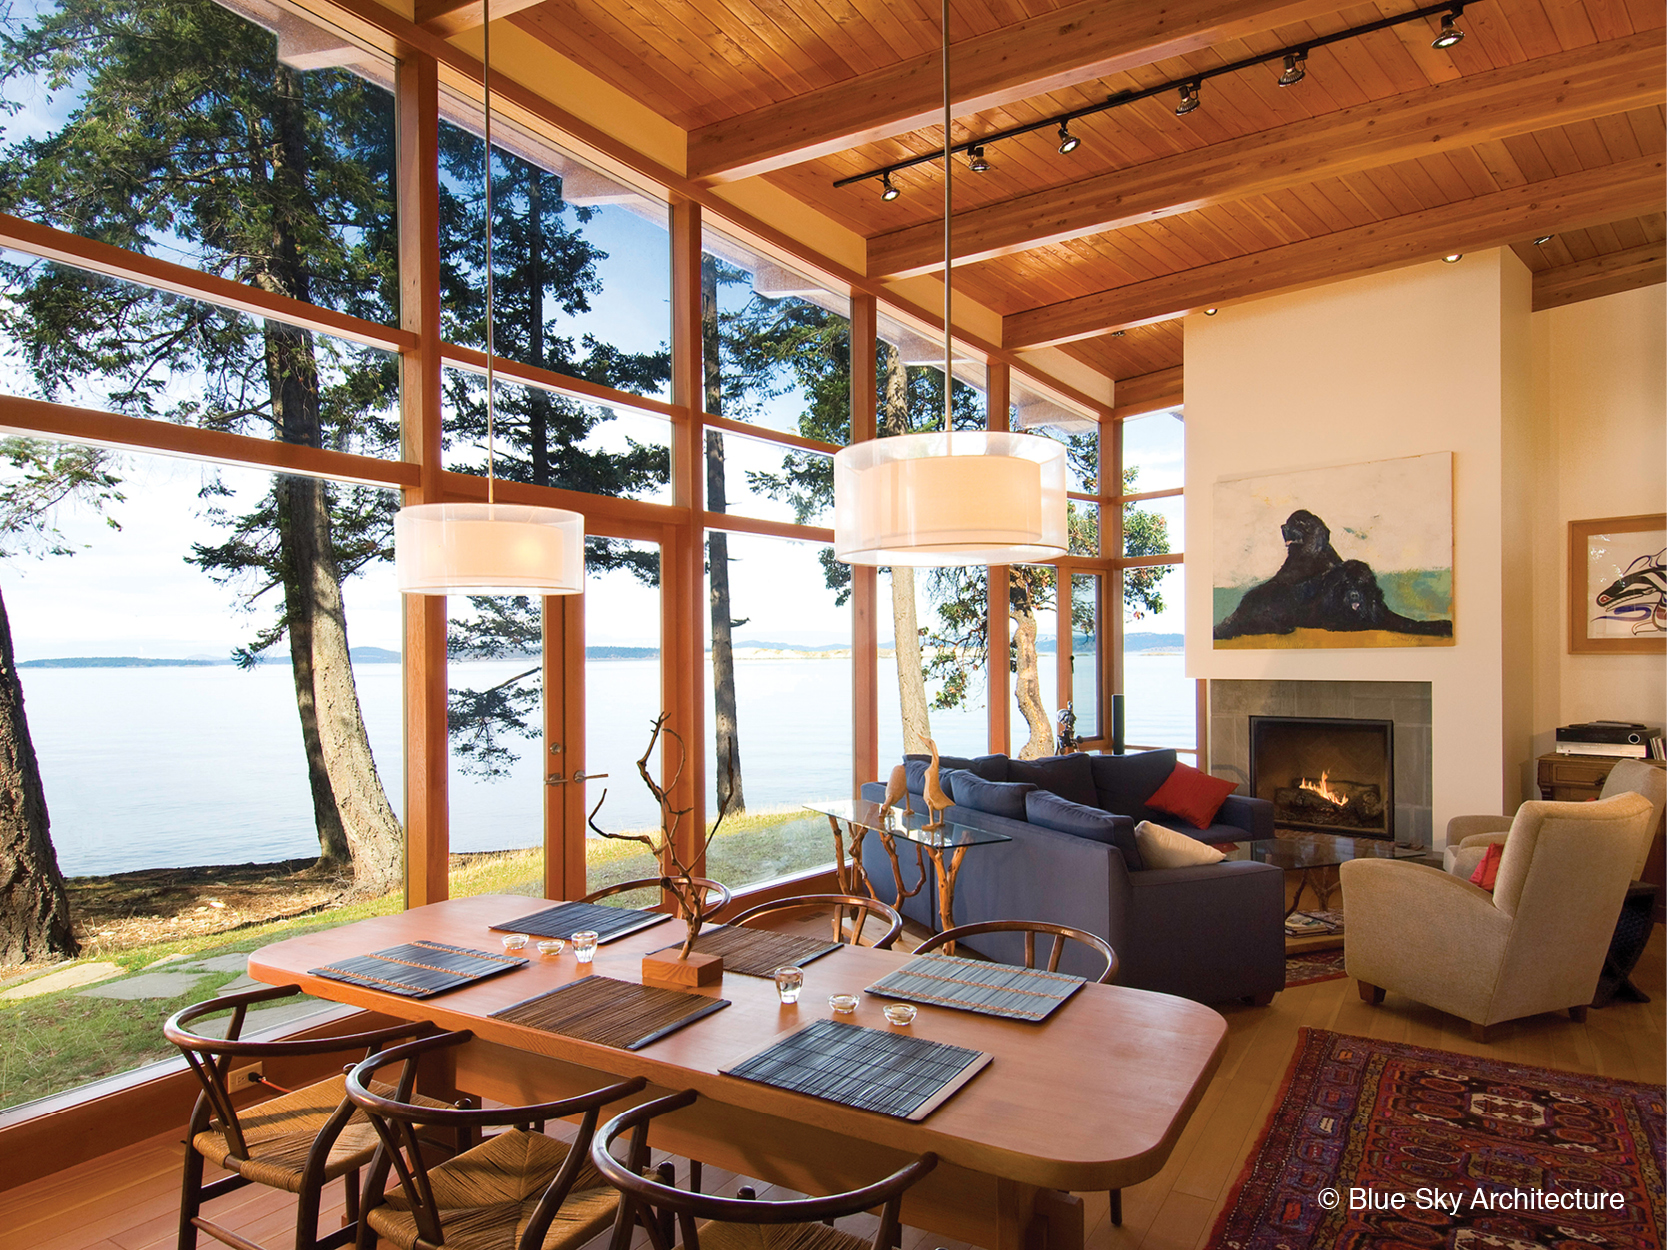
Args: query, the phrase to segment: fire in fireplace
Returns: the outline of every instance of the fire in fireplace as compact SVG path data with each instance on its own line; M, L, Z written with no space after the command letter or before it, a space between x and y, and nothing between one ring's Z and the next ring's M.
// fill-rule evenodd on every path
M1348 718L1304 718L1251 716L1249 761L1252 795L1274 803L1276 828L1388 838L1394 837L1393 764L1393 722Z

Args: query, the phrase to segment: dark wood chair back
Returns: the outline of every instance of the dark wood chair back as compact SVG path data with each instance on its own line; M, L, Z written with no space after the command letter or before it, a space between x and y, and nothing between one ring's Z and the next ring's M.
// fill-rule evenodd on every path
M596 903L608 897L643 889L666 889L668 878L660 877L621 882L592 892L575 901L586 903ZM710 915L732 902L732 895L728 888L721 883L711 879L692 877L692 882L702 889L706 902L705 914Z
M418 1129L427 1125L455 1131L461 1140L483 1128L511 1126L541 1131L545 1120L581 1115L578 1133L559 1171L543 1194L519 1244L542 1247L546 1233L584 1166L602 1107L645 1088L647 1079L638 1077L552 1103L478 1109L465 1102L453 1107L425 1106L412 1101L420 1063L425 1055L472 1040L473 1033L463 1030L420 1039L367 1058L349 1073L346 1084L349 1100L368 1115L382 1143L367 1175L365 1208L367 1212L385 1187L390 1168L396 1173L423 1244L444 1245L445 1237ZM402 1065L391 1098L372 1089L373 1073L394 1064Z
M674 1217L684 1250L700 1250L699 1220L755 1225L811 1225L880 1207L880 1220L870 1250L890 1250L896 1243L903 1192L937 1166L937 1155L928 1152L885 1178L860 1189L825 1196L783 1201L761 1201L748 1198L726 1198L689 1191L649 1176L649 1125L655 1117L687 1108L697 1102L697 1092L688 1090L645 1103L611 1119L592 1140L590 1161L623 1195L610 1250L626 1250L637 1222L647 1229L653 1250L672 1250L665 1220L644 1217L645 1209ZM612 1152L613 1142L628 1131L632 1134L623 1164Z
M1000 920L962 924L934 935L916 949L916 954L926 954L970 936L998 932L1023 932L1025 967L1036 968L1036 935L1041 934L1053 935L1046 971L1056 972L1067 940L1083 943L1105 959L1104 971L1095 979L1101 984L1112 984L1120 967L1118 957L1110 945L1095 934L1069 926L1039 921Z
M732 925L746 925L750 921L772 914L800 910L833 908L832 927L835 940L860 946L863 927L870 913L888 925L885 933L870 945L878 949L890 949L902 930L902 917L896 909L874 898L858 895L818 894L788 897L759 904L732 918L728 923ZM844 927L849 919L851 927L848 938Z

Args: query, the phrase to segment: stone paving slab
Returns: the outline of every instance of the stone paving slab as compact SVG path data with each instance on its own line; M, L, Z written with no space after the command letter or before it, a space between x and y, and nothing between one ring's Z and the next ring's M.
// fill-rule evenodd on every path
M11 1001L33 998L48 993L80 987L121 975L126 971L122 965L109 962L94 962L74 965L14 986L0 993L0 1000Z
M265 986L266 983L256 981L245 974L227 983L215 991L217 997Z
M253 1009L246 1013L242 1035L247 1037L263 1030L329 1010L331 1004L308 998L294 1000L281 1000L277 1005ZM228 1015L218 1019L205 1021L191 1026L201 1037L223 1037L230 1019Z
M124 1000L167 999L186 993L201 980L204 974L179 972L150 972L82 991L80 996L85 996Z
M185 967L194 971L233 972L246 972L248 956L244 953L232 953L194 961Z

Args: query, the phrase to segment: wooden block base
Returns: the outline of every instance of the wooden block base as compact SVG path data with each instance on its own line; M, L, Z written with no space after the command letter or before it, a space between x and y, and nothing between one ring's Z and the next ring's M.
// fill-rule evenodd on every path
M677 988L721 984L723 972L723 961L721 956L693 953L685 960L678 958L678 946L644 956L641 968L642 983Z

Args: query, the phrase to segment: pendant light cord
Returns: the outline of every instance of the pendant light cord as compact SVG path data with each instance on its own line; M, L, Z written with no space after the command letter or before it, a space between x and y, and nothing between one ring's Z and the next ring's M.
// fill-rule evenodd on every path
M942 0L941 13L943 51L942 62L943 104L944 212L944 337L945 371L944 432L949 436L951 428L953 376L952 371L952 278L951 223L952 215L951 192L952 170L951 98L949 20L949 0Z
M494 317L495 307L493 271L493 205L492 188L490 64L490 0L483 0L482 11L483 53L483 134L485 148L484 179L485 240L486 396L488 472L487 477L489 507L495 503Z

